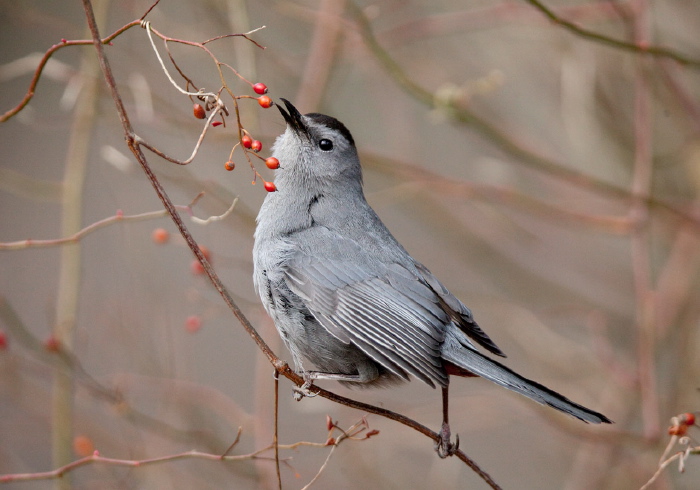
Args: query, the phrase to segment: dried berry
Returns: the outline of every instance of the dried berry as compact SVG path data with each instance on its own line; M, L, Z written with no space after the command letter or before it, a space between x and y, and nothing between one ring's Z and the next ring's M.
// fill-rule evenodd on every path
M668 432L669 435L677 436L681 437L685 435L687 431L688 427L685 425L679 425L677 426L673 426L669 427Z
M199 119L205 119L206 117L206 112L202 105L197 103L193 105L193 111L194 117L198 118Z
M234 170L235 166L235 163L232 161L230 160L226 162L224 166L227 171L231 171Z
M215 127L219 126L223 124L221 121L213 121L212 124L213 127Z

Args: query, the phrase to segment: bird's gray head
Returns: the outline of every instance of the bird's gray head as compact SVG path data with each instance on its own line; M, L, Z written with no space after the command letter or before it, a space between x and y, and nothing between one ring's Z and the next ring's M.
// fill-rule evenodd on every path
M287 123L287 129L275 142L272 148L273 155L280 161L280 167L276 175L278 180L302 180L309 184L332 184L341 181L353 182L361 185L362 176L360 164L352 135L342 123L333 117L316 113L302 115L287 99L281 99L286 106L286 110L279 105L276 105Z

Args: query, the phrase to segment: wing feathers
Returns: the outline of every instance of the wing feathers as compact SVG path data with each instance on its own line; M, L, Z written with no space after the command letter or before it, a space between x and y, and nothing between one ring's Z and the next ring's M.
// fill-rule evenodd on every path
M387 369L404 378L410 374L432 386L447 384L447 376L443 369L440 351L449 317L440 307L436 296L425 283L397 264L388 267L381 264L362 265L339 261L327 261L299 252L285 269L288 287L303 300L307 307L329 332L344 342L352 342Z

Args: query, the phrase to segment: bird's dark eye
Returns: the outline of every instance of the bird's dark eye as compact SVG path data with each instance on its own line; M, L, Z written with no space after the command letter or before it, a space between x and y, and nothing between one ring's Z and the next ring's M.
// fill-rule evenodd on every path
M327 152L332 150L333 148L333 143L331 140L327 139L321 139L319 142L319 147L322 151L326 151Z

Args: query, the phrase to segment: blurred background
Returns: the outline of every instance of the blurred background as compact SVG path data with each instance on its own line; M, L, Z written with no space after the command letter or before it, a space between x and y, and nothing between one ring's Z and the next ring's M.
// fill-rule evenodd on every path
M265 82L272 98L287 97L303 112L322 112L340 118L352 132L362 157L367 198L400 242L473 310L479 323L507 354L510 367L615 420L613 427L588 426L478 379L454 379L451 385L451 424L465 452L506 489L637 489L650 479L669 440L667 429L673 415L700 410L700 207L700 48L700 8L695 0L548 1L553 14L587 30L635 45L662 45L694 65L611 46L551 22L530 1L321 1L169 0L147 15L156 30L175 39L198 41L267 26L251 35L265 50L238 36L206 44L215 56L252 82ZM92 46L60 49L48 62L29 105L0 126L0 242L21 242L0 252L0 474L44 472L98 450L106 457L141 461L194 449L220 455L242 433L231 454L247 454L272 443L274 397L273 369L193 262L193 256L169 219L151 214L163 208L126 144L117 113L101 76ZM242 310L282 359L290 359L253 289L251 257L255 216L267 193L238 148L232 173L223 168L238 137L233 112L224 125L210 129L192 164L180 167L147 152L148 160L175 204L186 205L204 191L191 212L201 218L223 214L238 196L236 207L225 219L202 226L183 217ZM456 459L438 460L431 441L404 426L370 415L367 422L381 434L364 441L347 441L336 449L315 483L315 488L488 488L483 481ZM192 115L192 101L168 82L143 28L127 29L105 49L136 134L171 157L188 159L205 123ZM89 39L81 2L0 1L0 113L22 101L42 53L62 39ZM134 468L92 464L58 480L8 483L7 488L276 488L272 452L263 459L226 462L188 459ZM316 398L293 402L290 382L280 380L279 442L327 441L326 414L346 429L365 414ZM404 414L438 431L441 418L440 393L417 382L386 390L351 391L327 381L323 388ZM318 474L331 449L303 446L281 451L283 488L302 488ZM211 57L199 48L171 43L170 50L179 67L198 86L215 92L222 84ZM238 100L242 125L263 143L263 157L285 127L277 109L263 109L253 100ZM151 4L147 1L93 2L103 38L142 16ZM683 475L673 463L651 488L694 489L700 485L700 462L691 455ZM22 240L63 238L103 219L105 225L70 245L31 246ZM226 83L236 95L257 95L225 67ZM266 181L274 177L260 159L250 159ZM152 233L161 227L171 234L166 243ZM117 214L142 217L116 221Z

